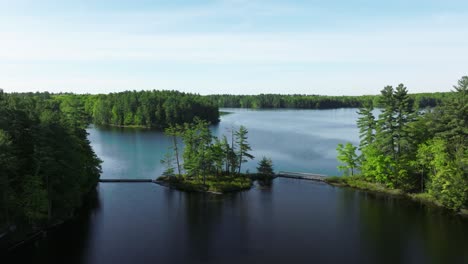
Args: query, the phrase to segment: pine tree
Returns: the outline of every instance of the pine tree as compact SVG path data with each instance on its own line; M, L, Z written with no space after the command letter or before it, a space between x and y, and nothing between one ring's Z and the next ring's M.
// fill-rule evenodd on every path
M259 174L263 176L268 176L270 177L274 175L273 168L273 164L271 159L269 158L263 157L261 161L258 163L257 172Z
M179 154L178 141L177 139L180 135L181 137L181 128L178 126L170 125L167 129L166 127L165 133L170 136L171 136L173 145L172 147L175 153L174 154L176 162L177 168L177 172L180 179L181 176L181 167L179 159Z
M238 173L240 176L242 163L249 161L246 159L252 159L255 157L248 152L249 150L250 152L251 148L247 141L247 137L248 131L244 126L240 126L239 130L235 133L236 141L237 144L239 149L237 154L238 160Z
M369 145L373 143L375 138L375 133L376 123L375 118L373 114L373 107L371 102L363 107L359 108L358 112L359 116L357 123L359 129L360 147L359 149L362 149Z

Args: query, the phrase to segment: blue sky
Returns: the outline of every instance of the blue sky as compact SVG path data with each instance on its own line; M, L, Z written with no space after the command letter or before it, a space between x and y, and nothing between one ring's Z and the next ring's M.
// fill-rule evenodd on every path
M85 0L72 1L32 0L0 0L0 87L8 92L39 91L89 93L104 93L128 90L157 89L172 89L203 94L224 93L240 94L283 93L338 95L376 94L386 85L406 84L411 92L448 91L462 75L468 75L468 1L438 1L434 0L390 1L315 1L235 0L213 1Z

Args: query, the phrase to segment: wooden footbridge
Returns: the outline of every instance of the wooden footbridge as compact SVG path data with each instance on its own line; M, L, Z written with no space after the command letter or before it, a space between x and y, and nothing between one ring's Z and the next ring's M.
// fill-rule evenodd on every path
M323 182L327 176L326 175L310 173L298 172L289 172L281 171L276 174L275 173L275 177L286 178L299 179L308 180L319 181ZM99 182L104 183L152 183L156 182L156 180L150 179L100 179Z
M144 183L144 182L148 183L155 182L155 180L151 179L100 179L99 182L106 183Z
M324 182L326 177L328 177L326 175L310 173L296 172L287 172L281 171L276 174L276 177L285 178L301 179L308 180L319 181Z

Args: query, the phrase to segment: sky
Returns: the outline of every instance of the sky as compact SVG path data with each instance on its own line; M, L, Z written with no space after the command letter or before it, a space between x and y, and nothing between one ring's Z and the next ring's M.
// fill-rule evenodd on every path
M46 91L52 92L105 93L129 90L175 90L203 94L258 94L263 93L345 95L377 94L386 85L405 84L411 93L449 91L461 76L468 75L468 0L397 0L387 1L365 0L332 1L222 0L215 1L189 0L160 1L156 0L77 0L73 1L53 0L0 0L0 88L7 92Z

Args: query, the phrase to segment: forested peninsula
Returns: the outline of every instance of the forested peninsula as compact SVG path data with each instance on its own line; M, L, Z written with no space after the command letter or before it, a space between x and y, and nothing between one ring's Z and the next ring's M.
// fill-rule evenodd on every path
M90 122L97 125L130 126L156 128L162 129L174 124L191 123L196 116L213 124L219 123L219 113L218 106L214 104L205 98L199 95L174 91L154 91L128 91L117 93L94 95L84 95L66 94L56 95L57 99L66 102L74 102L78 107L82 108L84 112L88 117Z
M88 125L80 109L54 98L47 93L35 94L4 94L0 89L0 235L6 238L6 242L24 239L28 235L36 231L74 216L76 211L83 203L86 196L94 191L101 172L101 161L95 154L87 138L87 133L85 129ZM5 243L5 239L0 242Z
M338 160L342 162L339 168L343 170L348 177L328 178L329 182L343 184L359 188L405 194L415 199L433 203L457 211L463 208L468 208L468 177L467 173L468 155L467 143L468 127L468 104L467 100L468 88L468 76L463 76L454 87L454 96L437 107L423 111L417 111L405 86L401 84L395 88L387 85L382 91L379 103L382 107L379 116L374 116L374 106L370 103L359 109L359 117L357 124L360 131L360 146L353 146L349 141L346 145L340 144L337 149L338 155ZM360 154L356 153L356 149L360 149Z

